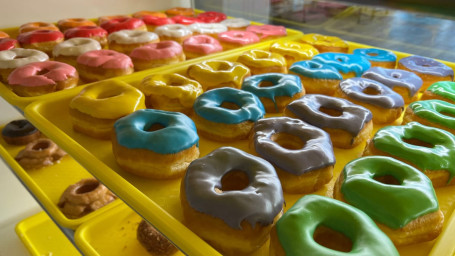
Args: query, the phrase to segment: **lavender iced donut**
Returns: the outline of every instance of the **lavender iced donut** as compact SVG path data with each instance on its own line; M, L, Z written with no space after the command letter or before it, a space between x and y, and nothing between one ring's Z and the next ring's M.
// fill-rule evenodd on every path
M332 145L329 134L322 130L297 119L286 117L275 117L257 120L253 129L254 133L251 139L250 144L251 149L257 154L274 165L281 182L284 191L288 193L309 193L317 190L330 181L333 176L333 167L335 163L335 158Z
M395 54L393 52L386 50L374 48L361 48L353 50L353 54L355 54L360 55L364 57L369 61L370 61L372 67L380 67L392 69L395 68L397 58Z
M373 115L373 123L389 123L399 118L404 108L404 100L400 95L381 83L370 79L362 78L351 78L342 81L339 85L337 93L338 97L347 99L354 103L362 106L370 110Z
M448 66L440 62L430 58L414 55L408 57L402 58L398 63L398 68L401 69L413 72L417 75L423 80L423 84L420 91L424 91L431 85L439 81L453 81L454 75L454 71Z
M414 73L408 71L397 69L387 69L379 67L372 67L363 74L362 77L374 80L379 82L385 85L393 90L402 96L406 104L416 100L418 96L418 92L421 87L423 83L422 79Z

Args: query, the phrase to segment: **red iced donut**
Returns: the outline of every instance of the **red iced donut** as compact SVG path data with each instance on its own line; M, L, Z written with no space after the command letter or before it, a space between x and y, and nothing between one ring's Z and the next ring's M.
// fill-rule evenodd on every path
M48 30L36 30L32 31L19 34L17 38L18 41L23 48L35 49L40 50L44 52L50 56L52 56L52 51L55 45L56 45L64 40L64 35L60 31Z
M65 31L64 35L65 39L69 39L77 37L85 37L93 39L98 41L101 45L103 48L107 43L107 35L108 35L107 31L102 28L98 26L81 26L73 28L72 28Z
M18 41L15 39L10 38L6 37L4 38L0 38L0 51L13 49L14 48L18 48L19 46Z
M161 17L155 16L147 15L140 18L146 24L147 28L148 31L153 32L156 27L158 26L170 24L175 24L175 22L173 19L165 17Z
M173 16L172 19L175 23L185 25L189 25L195 23L201 23L202 21L195 17L191 17L179 15L175 16Z
M227 17L224 13L212 11L208 11L200 14L197 17L198 19L206 23L218 23L226 19Z
M104 21L99 25L109 33L115 32L117 31L126 29L131 30L142 30L147 31L146 26L144 22L140 19L128 17L123 17L119 18L115 18L108 20Z

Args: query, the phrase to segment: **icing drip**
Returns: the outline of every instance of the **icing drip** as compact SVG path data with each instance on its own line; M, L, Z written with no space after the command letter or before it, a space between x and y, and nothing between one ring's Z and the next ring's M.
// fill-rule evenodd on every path
M422 79L414 73L408 71L397 69L387 69L379 67L372 67L363 74L362 77L377 81L383 84L392 89L395 87L402 87L408 90L411 97L417 93L421 87L423 83Z
M327 79L342 80L342 77L335 67L325 64L309 60L311 61L300 61L295 63L291 66L289 70L299 75L312 78L321 79Z

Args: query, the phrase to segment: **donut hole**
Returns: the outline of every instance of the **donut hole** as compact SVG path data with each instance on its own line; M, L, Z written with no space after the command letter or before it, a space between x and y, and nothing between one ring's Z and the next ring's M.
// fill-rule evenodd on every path
M369 87L368 87L364 89L363 92L364 94L371 95L379 95L381 94L380 91L375 88Z
M165 126L159 123L154 123L149 126L151 127L146 127L144 130L148 132L152 132L160 130L165 128Z
M41 151L46 149L50 147L50 143L47 141L40 141L36 143L32 148L32 150L37 151Z
M305 142L299 137L291 134L285 133L276 133L271 136L271 140L282 147L283 148L290 150L297 150L301 149L305 146Z
M455 118L455 114L442 111L441 113L440 111L440 114L450 117Z
M343 113L343 111L337 109L322 107L320 107L319 110L321 112L331 116L337 117L342 115Z
M46 74L51 70L45 69L41 69L43 70L39 70L36 74L37 75L42 75Z
M375 57L379 55L376 53L367 53L368 56Z
M82 186L78 187L75 191L76 194L83 194L91 192L95 190L100 184L98 181L92 181L90 182L84 183Z
M434 145L430 143L414 138L406 139L407 138L402 138L402 141L405 143L417 146L425 147L430 148L434 148Z
M14 59L18 59L27 58L27 56L18 55L14 56L13 60Z
M399 79L400 77L401 79L401 74L399 73L393 73L392 72L391 77Z
M269 81L262 81L258 86L258 87L263 88L272 87L276 85L272 82L270 81Z
M240 106L235 103L231 102L224 101L220 106L222 108L233 110L237 110L241 108Z
M221 187L219 188L215 188L216 193L222 193L228 191L240 191L248 187L250 182L249 179L248 175L244 171L240 170L231 170L224 175L221 180Z
M350 238L340 232L337 231L322 225L319 225L316 229L313 235L313 240L322 246L330 249L343 252L350 252L352 249L352 242Z
M373 179L384 184L393 185L400 185L403 183L401 182L393 176L391 175L384 175L382 176L377 176L373 177Z
M100 93L96 98L97 99L104 99L111 98L117 96L119 96L121 93L114 91L104 91Z
M229 64L225 62L221 62L221 64L220 62L216 70L221 71L229 71L231 69L231 65L229 65Z

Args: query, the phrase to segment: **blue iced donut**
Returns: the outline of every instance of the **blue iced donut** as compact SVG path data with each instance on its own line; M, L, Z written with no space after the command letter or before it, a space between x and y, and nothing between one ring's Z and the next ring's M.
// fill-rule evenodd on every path
M246 139L255 121L263 117L265 113L264 107L259 98L253 94L249 92L228 87L224 87L211 90L204 93L197 98L194 103L193 108L195 114L194 119L199 133L214 140L223 141L241 139Z
M160 179L181 176L190 162L199 156L198 143L199 139L194 122L188 117L182 113L165 111L153 109L142 109L124 117L115 122L114 127L114 135L112 139L113 152L118 164L125 170L140 176Z
M353 53L354 54L360 55L364 57L368 60L370 61L372 67L380 67L392 69L395 68L396 64L397 57L396 56L393 52L386 50L375 48L360 48L354 50Z
M364 57L360 55L353 54L337 53L323 53L315 56L312 60L321 63L330 65L336 68L340 72L344 79L355 77L359 77L367 70L371 67L370 62Z
M242 90L250 92L259 97L265 108L266 112L282 112L286 105L290 102L306 94L303 88L299 77L295 75L276 73L268 73L266 74L262 74L249 77L245 79L242 85Z
M300 61L293 64L290 68L290 72L295 74L299 76L301 80L305 90L307 94L321 94L330 95L330 96L334 94L339 83L343 78L342 76L335 67L315 61L310 60L308 61Z

